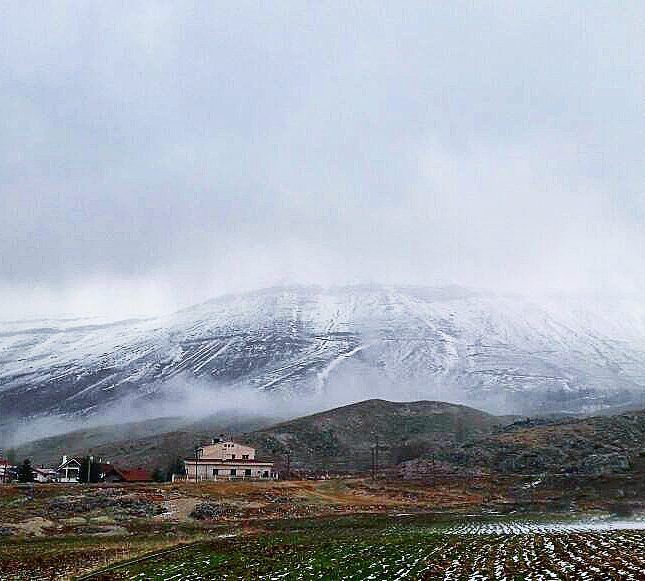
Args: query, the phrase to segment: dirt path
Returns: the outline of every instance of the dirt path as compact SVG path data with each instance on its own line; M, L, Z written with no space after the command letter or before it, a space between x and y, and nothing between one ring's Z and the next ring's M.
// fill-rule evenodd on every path
M188 519L190 514L201 499L194 497L176 497L163 502L162 505L166 511L154 518L161 520L184 521Z

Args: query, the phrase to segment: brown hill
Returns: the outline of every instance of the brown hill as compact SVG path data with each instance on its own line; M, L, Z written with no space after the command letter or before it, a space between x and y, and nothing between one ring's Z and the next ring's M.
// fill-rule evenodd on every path
M489 433L506 420L469 407L439 402L426 401L398 403L381 400L369 400L273 425L269 418L212 418L189 424L176 425L150 422L121 426L107 426L90 430L82 430L29 443L17 450L17 458L30 457L38 464L55 464L62 454L83 455L90 453L122 465L164 469L176 459L191 456L196 445L224 432L257 447L260 455L281 462L289 452L293 468L308 471L322 471L351 472L369 470L371 462L371 449L379 440L379 464L383 467L392 466L410 458L416 458L429 449L454 447L475 437Z
M389 467L411 458L415 458L432 449L453 448L474 438L491 432L494 428L506 423L505 419L469 407L434 401L424 401L400 403L375 399L353 404L289 421L244 435L242 439L255 446L264 454L278 460L284 460L287 454L291 454L291 465L295 470L346 472L370 470L372 451L378 443L380 467Z

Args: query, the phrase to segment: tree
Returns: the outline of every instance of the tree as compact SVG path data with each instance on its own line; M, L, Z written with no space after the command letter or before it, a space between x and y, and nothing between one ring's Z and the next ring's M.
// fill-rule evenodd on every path
M9 449L8 449L6 454L6 458L10 465L15 465L16 463L16 454L15 449L11 448Z
M79 474L79 481L83 483L96 483L100 481L102 468L100 462L96 462L93 457L87 456L82 459ZM89 481L88 478L88 473L89 475Z
M182 475L185 473L185 469L184 462L182 458L177 455L169 464L167 469L166 476L166 480L168 481L172 480L172 474Z
M166 474L161 468L157 467L156 467L152 473L152 478L154 482L166 482L167 480Z
M34 481L34 472L31 465L31 461L29 459L25 459L19 467L18 470L18 481L21 483L29 483Z

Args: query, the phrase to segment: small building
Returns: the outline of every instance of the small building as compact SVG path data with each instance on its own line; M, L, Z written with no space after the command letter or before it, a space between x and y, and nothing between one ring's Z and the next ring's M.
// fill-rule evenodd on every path
M211 444L197 448L195 457L185 459L184 463L186 472L186 480L195 482L209 480L213 481L220 480L255 479L264 480L277 479L277 474L274 470L272 462L256 460L254 448L246 446L230 441L222 441L215 439Z
M6 459L0 457L0 484L12 482L16 477L17 471L17 467L13 465Z
M138 468L139 469L123 469L110 465L110 469L106 471L104 478L104 482L123 482L127 483L142 482L152 482L152 475L146 470Z
M57 467L58 481L62 483L76 483L80 482L81 459L74 457L69 457L63 454L61 464Z
M59 475L57 469L40 466L32 468L34 476L34 481L41 483L49 483L58 481Z

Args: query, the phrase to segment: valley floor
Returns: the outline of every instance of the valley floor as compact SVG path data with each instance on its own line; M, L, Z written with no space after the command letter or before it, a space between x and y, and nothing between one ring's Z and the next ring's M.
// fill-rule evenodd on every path
M141 579L321 579L645 579L645 524L642 494L630 495L631 480L619 476L601 481L543 481L525 477L456 479L421 483L354 478L313 481L251 482L158 485L68 485L0 486L0 580L27 579L63 579L93 573L92 579L136 578Z

